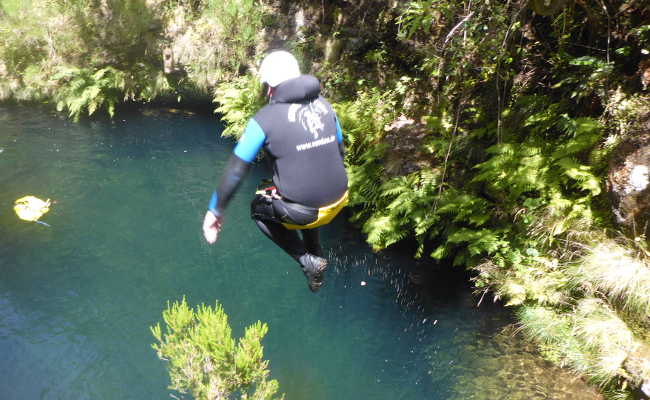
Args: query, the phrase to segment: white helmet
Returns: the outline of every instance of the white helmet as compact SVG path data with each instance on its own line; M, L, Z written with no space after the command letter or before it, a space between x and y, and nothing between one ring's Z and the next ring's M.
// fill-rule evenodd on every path
M293 55L286 51L279 50L272 52L265 57L262 62L259 70L260 80L272 87L276 87L283 82L300 76L300 69L297 61Z

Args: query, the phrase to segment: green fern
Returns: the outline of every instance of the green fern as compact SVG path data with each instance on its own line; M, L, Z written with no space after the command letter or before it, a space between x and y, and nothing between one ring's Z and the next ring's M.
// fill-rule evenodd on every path
M602 126L595 120L588 118L580 118L572 119L564 115L558 122L558 127L569 139L555 144L551 157L556 160L569 156L574 156L584 151L592 149L595 144L602 138Z
M475 166L475 172L464 188L442 181L441 172L434 168L425 168L405 176L385 177L381 162L388 150L382 140L382 130L368 118L374 113L366 108L369 100L377 102L381 96L366 96L358 103L348 103L339 107L342 121L353 126L351 130L355 148L349 165L353 220L361 221L369 243L377 251L407 238L414 239L418 245L415 256L422 257L425 248L435 243L429 254L434 259L451 258L456 265L477 265L487 257L503 268L526 271L533 267L539 248L552 245L555 238L565 234L576 223L587 227L593 219L590 203L592 198L601 193L600 178L581 161L601 138L602 130L595 120L584 118L572 118L562 112L562 105L556 104L540 108L546 98L535 96L522 98L521 110L530 113L525 119L512 112L504 122L507 141L493 145L486 150L487 159ZM547 271L548 280L533 281L523 277L503 280L512 283L511 289L521 285L541 288L530 293L516 294L513 289L502 294L516 303L530 297L541 303L558 301L565 280L558 281L556 271ZM440 115L427 118L432 133L429 140L423 141L423 150L437 157L455 157L449 153L453 128L449 119ZM518 132L508 124L521 120ZM368 133L362 137L359 124L363 123ZM519 210L515 216L498 210ZM481 285L490 287L492 280L483 279ZM528 233L536 230L545 233L537 236ZM490 197L481 196L477 190L488 192Z
M84 111L90 116L99 108L106 107L107 111L111 117L114 115L115 105L122 100L122 95L126 85L125 73L109 66L96 71L90 69L71 67L60 67L51 79L60 85L61 89L57 95L57 109L61 111L67 109L70 117L77 121Z
M243 133L247 124L249 119L263 106L265 98L261 92L262 88L258 78L251 75L247 75L219 85L215 90L213 102L219 104L214 112L220 114L222 120L226 122L226 126L222 133L223 137L231 137L238 139Z
M380 144L379 140L384 133L384 127L397 117L397 94L394 90L380 91L377 87L372 89L359 91L354 101L334 103L333 107L337 114L338 119L344 133L347 154L349 159L361 164L367 161L368 155L363 153Z
M561 173L567 177L570 184L572 183L578 190L585 191L591 194L591 196L596 196L601 193L601 186L600 179L591 172L591 167L581 164L575 159L566 156L565 158L558 160L556 164L561 169Z
M149 79L153 73L143 69L139 74L129 74L116 68L109 66L95 70L88 68L81 68L69 66L56 68L56 73L52 75L50 81L60 87L54 97L57 103L57 110L62 111L67 109L69 117L77 121L85 113L90 116L100 109L105 109L111 118L115 115L115 106L125 101L148 101L160 94L172 90L163 74L158 74Z

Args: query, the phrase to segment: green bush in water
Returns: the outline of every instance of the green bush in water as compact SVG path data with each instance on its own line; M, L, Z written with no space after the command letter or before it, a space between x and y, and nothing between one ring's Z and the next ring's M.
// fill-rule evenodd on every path
M274 400L279 387L277 381L269 379L268 361L263 360L263 348L260 342L268 331L267 325L259 321L245 329L244 336L236 341L232 336L228 318L220 304L216 303L214 308L203 304L198 306L196 310L190 308L184 297L181 302L171 303L163 313L165 328L164 334L160 324L150 328L157 341L152 347L156 350L159 358L166 361L171 380L170 389L185 393L189 392L196 400L219 400L232 399L231 395L238 394L242 399Z

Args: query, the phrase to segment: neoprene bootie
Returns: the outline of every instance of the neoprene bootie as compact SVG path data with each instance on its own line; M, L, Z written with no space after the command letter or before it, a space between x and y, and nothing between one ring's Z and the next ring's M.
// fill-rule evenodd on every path
M327 267L327 261L325 258L319 257L309 253L305 253L304 255L300 256L298 260L307 279L309 288L313 293L319 290L323 283L324 277L324 272Z

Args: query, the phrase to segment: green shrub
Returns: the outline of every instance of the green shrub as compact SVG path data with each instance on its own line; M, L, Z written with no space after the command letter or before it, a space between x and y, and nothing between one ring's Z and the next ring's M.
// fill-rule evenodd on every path
M165 38L162 44L173 51L176 66L186 74L183 80L193 85L207 95L213 88L223 83L228 83L238 78L254 65L259 51L258 46L263 40L264 29L263 22L268 13L268 6L261 0L229 0L225 1L209 0L181 1L172 2L165 13L163 30Z
M95 110L106 109L111 115L116 104L128 101L148 101L161 96L174 96L180 100L184 94L207 96L216 85L236 79L241 72L254 65L258 44L264 31L261 24L268 8L258 0L200 1L183 1L108 0L101 2L86 0L33 0L29 7L6 0L2 3L8 15L0 15L0 93L2 99L14 97L19 100L55 100L59 109L66 109L71 117L77 119L83 113L93 114ZM163 49L172 50L174 63L169 76L163 74Z
M159 323L150 329L158 342L152 345L161 360L166 360L171 380L170 389L185 393L189 392L197 400L225 400L236 394L242 399L270 400L275 398L278 388L277 381L269 379L268 361L263 360L263 348L260 343L268 330L266 323L258 322L246 328L244 336L236 342L232 337L228 318L220 304L216 303L214 308L203 304L198 306L196 310L190 308L184 297L181 302L171 303L163 313L165 328L164 334Z

